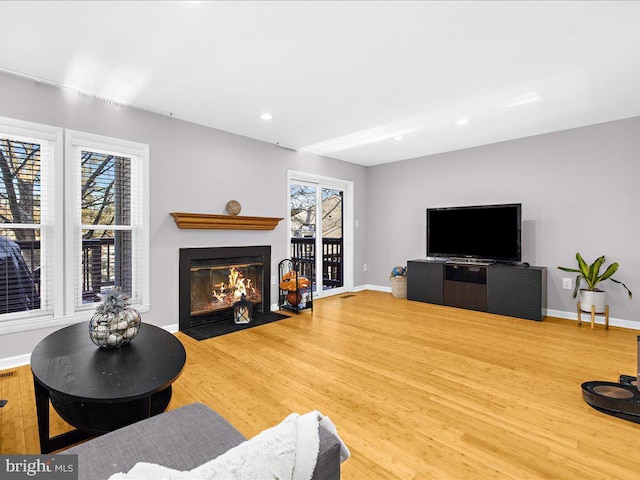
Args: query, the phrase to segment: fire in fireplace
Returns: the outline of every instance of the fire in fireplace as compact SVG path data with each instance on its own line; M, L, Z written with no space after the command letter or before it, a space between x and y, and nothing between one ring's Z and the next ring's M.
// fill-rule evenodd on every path
M270 247L221 247L186 249L180 249L179 297L180 330L215 321L232 321L234 303L240 300L244 293L246 299L253 304L253 313L268 312L270 305L269 285L270 271Z
M262 270L262 262L229 266L207 265L199 265L191 267L191 315L195 316L214 312L232 307L235 302L239 301L244 293L247 300L253 303L261 304L262 298L261 288Z

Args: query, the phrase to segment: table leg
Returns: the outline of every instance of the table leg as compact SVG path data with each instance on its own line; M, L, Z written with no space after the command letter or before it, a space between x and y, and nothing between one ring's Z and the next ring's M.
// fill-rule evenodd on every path
M592 305L591 308L591 327L592 331L594 329L595 321L595 305Z
M34 378L35 401L36 405L37 421L41 453L50 453L49 436L49 397L48 390L39 384L39 382Z
M609 306L607 305L605 305L605 329L609 330Z
M35 399L40 448L42 454L47 454L70 446L93 436L86 432L78 430L72 430L56 436L52 438L50 436L50 412L49 408L50 398L49 391L44 387L34 378Z

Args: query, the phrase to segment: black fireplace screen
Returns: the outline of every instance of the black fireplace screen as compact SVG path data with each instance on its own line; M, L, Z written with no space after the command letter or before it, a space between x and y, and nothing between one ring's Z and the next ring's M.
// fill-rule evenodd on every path
M233 321L233 304L241 299L242 294L253 304L253 315L270 311L271 251L270 246L242 246L240 247L213 247L180 249L179 270L179 326L182 331L207 323L221 321Z
M260 259L255 260L239 259L221 259L217 260L193 260L191 264L191 316L207 315L231 308L235 302L239 301L243 293L248 301L258 305L262 305L263 265Z

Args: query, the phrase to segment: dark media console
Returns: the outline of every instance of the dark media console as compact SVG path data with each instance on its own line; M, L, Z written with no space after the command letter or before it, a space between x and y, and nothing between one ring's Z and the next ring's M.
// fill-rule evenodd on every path
M407 299L423 302L462 308L539 321L544 319L546 308L546 267L538 267L502 264L460 263L424 260L412 260L407 262Z

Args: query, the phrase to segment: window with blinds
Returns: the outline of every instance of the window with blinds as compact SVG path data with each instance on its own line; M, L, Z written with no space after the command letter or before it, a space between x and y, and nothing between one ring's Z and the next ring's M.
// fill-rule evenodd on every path
M27 312L34 314L50 313L52 305L50 287L53 268L49 261L50 257L52 239L46 222L52 217L53 204L51 182L53 162L53 150L51 141L23 137L0 132L0 315Z
M0 117L0 331L17 331L38 327L40 321L46 321L48 326L68 323L71 317L86 319L100 299L98 295L120 286L131 298L131 303L144 311L149 305L148 246L148 145Z
M74 309L95 308L93 304L100 301L99 294L104 293L118 286L131 297L132 303L142 304L145 274L143 274L146 252L144 239L143 216L144 206L142 184L144 151L104 138L78 132L68 132L68 142L75 164L73 168L73 197L67 201L74 206L73 217L76 225L72 234L76 243L74 251L76 269L73 281L75 286Z

